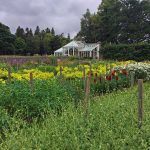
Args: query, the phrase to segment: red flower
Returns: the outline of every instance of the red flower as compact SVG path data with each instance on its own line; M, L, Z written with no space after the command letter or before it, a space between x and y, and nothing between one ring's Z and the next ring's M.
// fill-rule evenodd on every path
M107 81L108 79L110 82L112 78L110 74L109 76L106 76Z
M115 76L116 71L114 69L111 73L112 76Z

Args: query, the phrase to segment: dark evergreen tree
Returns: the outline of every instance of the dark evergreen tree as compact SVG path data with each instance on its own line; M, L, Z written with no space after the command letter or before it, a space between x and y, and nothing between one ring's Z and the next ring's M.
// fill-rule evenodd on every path
M97 14L98 20L98 27L97 32L99 35L97 37L98 41L105 42L103 43L108 43L112 42L114 43L118 43L118 38L119 32L121 27L119 26L121 25L120 22L121 12L120 14L121 8L121 4L119 0L102 0L102 2L99 7L98 10Z
M24 39L20 37L17 37L14 43L15 47L15 54L26 54L23 52L25 52L27 44L26 46L26 44Z
M51 33L50 29L48 28L46 28L45 32L47 33Z
M15 35L17 36L15 37L20 37L24 39L25 38L25 34L24 29L19 26L16 31Z
M51 33L54 37L55 35L55 31L53 27L51 30Z
M50 54L54 54L54 51L60 48L61 46L61 42L60 37L61 36L57 35L56 36L55 35L51 41L50 41L49 45L51 48Z
M32 38L33 37L33 33L31 28L30 27L29 34Z
M34 35L38 35L39 37L40 33L40 30L39 26L37 26L35 31L34 34Z
M25 29L26 33L25 31L25 36L26 38L30 36L30 32L28 27Z
M108 43L132 43L146 41L150 42L150 1L148 0L102 0L102 1L98 9L98 10L97 14L91 14L89 10L84 14L82 19L81 20L81 29L79 33L77 35L76 39L82 39L84 38L86 42L94 42L101 41L103 44Z
M94 27L93 29L94 24L92 20L92 16L89 9L88 8L85 14L84 14L82 19L81 20L81 30L78 35L79 36L83 39L83 37L85 41L88 42L95 42L95 31L93 32Z
M68 33L67 40L70 41L71 37L70 39L70 34Z
M49 28L47 28L43 30L40 32L40 27L39 29L38 25L33 35L32 29L29 29L28 26L25 30L19 26L16 31L15 36L16 34L16 37L10 33L9 27L6 26L0 23L0 54L14 54L25 55L42 54L40 55L47 54L53 54L54 51L62 46L66 44L70 41L70 36L68 33L68 38L64 37L64 34L59 35L55 35L55 32L53 27L52 29L52 33L51 33Z
M122 0L121 2L122 6L121 16L121 22L120 20L121 26L121 30L119 35L119 41L123 43L132 43L144 41L150 41L150 1L145 0L141 1L139 0Z
M13 54L14 52L14 44L15 36L12 34L11 33L9 27L1 23L0 24L0 54L2 55Z

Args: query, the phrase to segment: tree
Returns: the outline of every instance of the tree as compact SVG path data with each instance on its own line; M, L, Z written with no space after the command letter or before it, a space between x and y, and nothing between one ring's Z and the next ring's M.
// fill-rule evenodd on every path
M0 23L0 54L20 54L24 55L29 54L31 55L38 54L44 55L42 54L53 54L55 50L66 44L70 41L70 36L68 33L68 37L64 37L64 36L63 32L61 35L55 35L55 31L53 27L51 31L50 31L49 27L41 31L40 30L39 26L37 26L35 31L33 35L33 33L32 29L27 27L25 30L19 26L16 30L16 34L15 32L16 37L12 34L11 33L9 27L6 26Z
M39 54L40 52L40 42L41 44L40 37L38 35L34 35L33 42L33 48L34 54Z
M40 30L39 26L37 26L35 31L34 34L34 35L38 35L39 37L40 33Z
M98 21L98 28L97 33L99 33L98 40L104 43L110 43L110 42L114 43L118 43L118 36L120 28L120 18L121 4L119 0L102 0L102 2L99 7L98 10L97 15L99 20Z
M31 28L30 27L29 34L32 38L33 37L33 33Z
M15 34L17 36L15 37L20 37L24 39L25 38L25 34L24 29L19 26L18 27Z
M60 47L61 47L65 45L70 42L70 37L69 33L67 39L64 35L64 33L63 33L59 35L59 39L61 44Z
M148 0L102 0L101 4L99 6L98 10L96 14L91 14L89 10L88 9L81 20L81 29L79 33L77 35L76 39L82 39L84 38L86 42L96 42L101 41L103 45L104 44L109 43L132 43L146 41L150 42L150 1Z
M29 28L28 27L25 29L26 33L25 34L26 38L30 35Z
M83 16L81 20L81 30L78 34L76 38L79 39L85 40L85 42L94 42L98 41L96 39L96 33L95 28L96 30L96 25L94 21L96 20L94 20L95 14L91 14L89 9L87 9L85 14Z
M135 43L143 41L150 41L150 1L145 0L141 1L137 0L123 0L121 1L122 9L121 14L122 12L121 21L121 30L119 38L119 41L125 43Z
M34 53L34 39L33 34L31 29L27 28L26 27L25 40L27 46L26 47L26 53L33 55Z
M67 40L70 41L70 34L68 32Z
M12 34L11 33L9 27L1 23L0 24L0 54L4 54L2 55L7 54L13 54L14 48L14 44L15 36Z
M17 37L14 43L15 47L15 53L18 54L24 54L25 52L26 46L27 46L24 39L20 37Z
M53 27L51 30L51 33L54 37L55 35L55 31Z
M51 33L50 29L48 28L46 28L45 32L47 33Z
M50 53L51 49L50 44L49 44L52 40L53 37L51 33L46 33L43 40L44 46L44 52L45 54Z
M57 35L55 36L54 36L52 40L51 40L49 44L51 47L51 49L50 54L54 54L54 51L60 48L61 46L61 42L60 37L61 36Z

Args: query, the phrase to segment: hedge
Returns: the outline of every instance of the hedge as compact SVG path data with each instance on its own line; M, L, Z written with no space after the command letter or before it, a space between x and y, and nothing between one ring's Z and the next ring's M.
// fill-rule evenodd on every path
M150 43L139 43L135 44L118 44L106 45L102 47L101 52L102 55L104 59L115 60L132 60L139 61L150 60Z

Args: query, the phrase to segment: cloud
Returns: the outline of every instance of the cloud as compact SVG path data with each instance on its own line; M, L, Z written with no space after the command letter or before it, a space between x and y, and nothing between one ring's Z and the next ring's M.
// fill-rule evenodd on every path
M38 24L42 30L43 29L47 27L52 28L53 26L58 34L63 33L67 34L68 33L72 34L70 35L75 35L80 29L80 20L82 16L85 12L88 7L92 12L97 11L97 8L101 1L99 0L0 0L0 22L4 23L10 27L12 32L15 32L16 29L19 25L24 28L28 27L34 29Z

